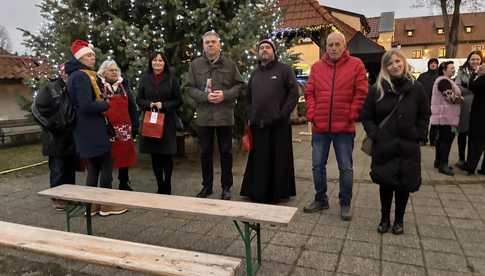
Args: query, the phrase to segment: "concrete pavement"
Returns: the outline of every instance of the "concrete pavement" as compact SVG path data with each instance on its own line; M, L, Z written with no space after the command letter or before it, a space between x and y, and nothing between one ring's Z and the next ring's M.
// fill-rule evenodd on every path
M381 235L375 231L380 217L378 186L372 183L368 175L371 159L358 150L363 134L360 128L357 134L354 155L353 220L345 223L339 219L338 196L338 169L332 149L328 165L330 209L317 214L304 214L301 209L313 199L313 186L311 174L311 158L310 137L297 134L306 130L306 126L294 126L294 137L303 141L294 143L295 168L297 180L297 196L285 204L300 209L289 227L276 227L263 225L263 265L259 275L485 275L485 176L468 176L459 171L454 178L440 174L433 168L434 150L430 147L422 147L422 166L424 183L419 191L411 195L405 218L405 235L396 236L390 233ZM199 217L133 209L124 215L102 218L98 216L94 218L94 231L95 235L184 249L241 257L244 253L243 245L231 221L209 220ZM64 214L54 210L47 199L37 196L37 192L49 187L47 165L19 173L0 176L0 220L63 230L65 226ZM128 273L96 266L0 248L0 275L133 275ZM198 192L201 180L197 147L189 141L187 149L189 157L175 160L172 189L174 194L192 196ZM157 189L147 156L141 156L139 166L129 172L133 188L139 191L153 192ZM241 200L238 194L246 161L245 153L236 150L234 157L234 177L233 200ZM84 231L82 219L74 223L74 232ZM213 198L219 198L220 188L216 180ZM455 143L450 162L454 163L457 158ZM216 169L215 180L220 178L220 170ZM84 177L80 174L78 184Z

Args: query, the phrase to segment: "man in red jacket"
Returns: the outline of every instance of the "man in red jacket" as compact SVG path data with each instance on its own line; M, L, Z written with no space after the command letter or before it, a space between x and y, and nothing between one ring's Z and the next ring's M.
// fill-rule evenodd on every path
M355 133L355 122L359 116L360 112L368 91L368 84L364 65L360 59L350 56L347 50L345 37L340 33L334 32L327 37L326 46L326 53L322 59L313 64L307 85L305 89L305 95L307 111L306 117L312 124L312 164L313 176L316 193L314 201L308 207L304 207L304 212L311 213L329 208L328 199L326 193L327 189L326 176L326 166L331 142L333 144L340 175L339 179L340 189L339 196L342 220L351 220L351 204L353 180L353 164L352 155Z

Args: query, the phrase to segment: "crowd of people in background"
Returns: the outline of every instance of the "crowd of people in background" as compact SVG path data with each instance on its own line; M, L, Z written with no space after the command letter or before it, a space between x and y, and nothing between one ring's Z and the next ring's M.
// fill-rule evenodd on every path
M380 187L381 219L377 227L378 233L404 233L404 215L410 193L418 191L422 183L420 146L428 144L435 147L434 167L443 175L455 175L449 160L453 139L458 135L458 168L474 175L485 147L485 130L479 121L485 116L485 67L481 51L471 52L456 76L454 62L429 59L427 72L414 79L405 55L399 49L391 49L383 55L376 83L369 88L364 62L348 53L345 36L336 32L327 36L324 56L313 65L305 89L306 117L312 126L312 167L315 197L302 211L312 214L329 208L326 167L332 143L339 170L339 202L341 220L350 220L353 182L353 153L355 141L356 122L362 122L370 147L371 162L370 177ZM180 119L176 111L182 104L180 79L171 69L164 52L151 52L135 98L116 61L106 59L95 72L96 58L92 45L82 40L75 40L71 47L72 58L60 67L60 77L42 88L34 101L32 112L43 127L43 153L49 157L50 185L75 184L75 171L83 162L87 167L86 185L112 189L113 169L118 169L119 190L132 191L128 168L135 166L137 158L135 138L140 135L138 152L150 154L159 194L172 195L173 156L177 150L176 133ZM200 162L202 174L202 188L196 196L204 199L213 193L213 160L215 137L219 151L221 170L221 200L230 200L233 183L233 166L232 145L235 99L242 94L248 99L246 124L252 135L252 142L239 194L255 202L276 204L296 195L296 189L290 116L298 101L298 86L293 69L278 60L278 48L269 38L257 43L258 65L251 73L246 85L235 62L222 54L219 34L211 30L202 36L203 55L191 61L186 77L188 95L195 102L197 115L195 122L200 148ZM163 135L157 138L145 136L140 131L140 115L148 112L163 113ZM126 212L127 208L103 205L93 207L91 215L107 216ZM56 209L62 210L67 202L52 200ZM390 214L393 198L395 198L395 213L392 227ZM485 174L485 165L483 161L478 173Z

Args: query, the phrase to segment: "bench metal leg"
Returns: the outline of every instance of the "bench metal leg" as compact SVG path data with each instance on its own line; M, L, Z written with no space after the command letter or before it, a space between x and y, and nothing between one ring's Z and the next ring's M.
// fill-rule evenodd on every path
M244 229L241 228L237 221L233 221L245 245L246 265L246 272L248 276L252 276L256 274L260 267L262 259L261 250L260 223L252 223L241 221L244 225ZM254 238L256 238L257 245L257 257L256 262L253 262L252 254L252 250L251 243Z
M92 235L92 223L90 214L91 212L91 204L87 203L84 204L80 203L71 202L66 205L65 211L66 213L67 231L70 232L71 230L70 223L71 219L75 217L79 217L84 215L86 219L86 231L88 235Z
M92 229L91 212L91 204L89 203L85 203L85 209L86 227L87 233L88 235L92 235Z

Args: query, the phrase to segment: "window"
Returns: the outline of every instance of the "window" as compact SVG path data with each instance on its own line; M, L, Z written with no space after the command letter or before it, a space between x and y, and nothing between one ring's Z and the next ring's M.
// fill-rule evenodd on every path
M414 59L418 59L422 58L422 50L413 50L412 53L412 58Z
M444 34L444 29L442 28L437 28L437 34L441 35Z
M441 47L439 50L439 57L441 58L446 57L446 49L445 47Z
M407 32L407 36L410 37L412 37L414 33L414 31L412 30L408 30Z
M485 47L482 45L475 45L472 47L472 51L481 51L485 50Z
M473 28L471 27L473 26L466 26L465 29L465 33L471 33Z

